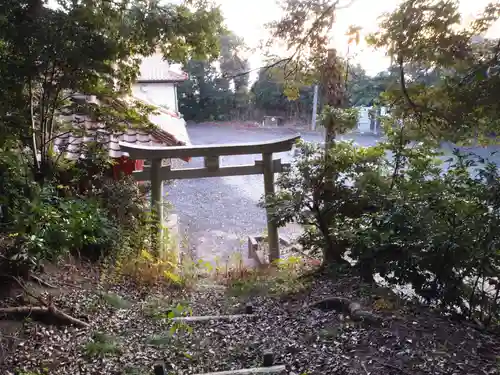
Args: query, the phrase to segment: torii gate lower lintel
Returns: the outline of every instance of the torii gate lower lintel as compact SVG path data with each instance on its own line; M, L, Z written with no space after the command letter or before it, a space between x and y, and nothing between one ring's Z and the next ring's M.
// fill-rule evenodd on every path
M163 221L163 180L185 179L215 177L264 174L264 195L274 194L274 173L281 173L284 169L289 167L289 163L282 163L280 159L273 160L273 153L290 151L301 135L297 134L288 137L271 141L239 144L222 144L187 146L166 147L146 146L137 146L130 143L120 142L120 149L136 160L150 160L150 167L145 167L143 171L133 173L133 177L138 181L151 181L151 205L157 215L158 236L161 236L161 229ZM173 169L169 166L161 167L161 159L191 158L189 157L204 157L204 168ZM267 226L270 262L280 258L278 229L271 219L269 210L267 216ZM254 154L262 154L262 160L257 160L254 164L220 167L220 157L232 155L251 155Z

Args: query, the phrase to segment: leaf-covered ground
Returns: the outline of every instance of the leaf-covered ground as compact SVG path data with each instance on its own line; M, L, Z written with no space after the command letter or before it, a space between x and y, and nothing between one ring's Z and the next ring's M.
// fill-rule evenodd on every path
M174 291L160 288L140 290L129 285L116 285L105 292L100 289L96 281L88 277L61 285L54 298L56 307L90 323L90 328L46 325L27 318L22 321L3 321L1 326L0 374L27 373L54 374L152 374L152 367L158 360L166 364L172 374L193 374L261 366L263 351L273 350L275 364L285 364L287 374L445 374L500 374L498 361L500 340L492 334L482 333L468 325L450 322L425 309L404 305L388 292L363 285L354 276L334 280L324 279L314 281L298 294L285 296L270 295L262 285L255 290L240 282L237 287L225 288L206 286L188 292ZM307 307L310 302L329 295L345 296L384 316L385 321L380 327L352 322L349 317L334 311L324 311ZM256 317L233 321L213 321L174 325L169 317L182 314L211 315L243 312L247 303L253 306ZM9 305L27 303L15 298L1 302Z

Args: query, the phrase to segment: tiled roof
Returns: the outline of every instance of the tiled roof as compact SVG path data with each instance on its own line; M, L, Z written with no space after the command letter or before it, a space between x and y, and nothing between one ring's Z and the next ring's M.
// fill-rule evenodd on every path
M91 121L83 116L73 115L65 118L68 121L73 121L75 128L75 132L65 132L55 139L54 144L55 148L60 152L64 152L66 157L70 159L76 159L81 157L84 152L84 145L91 142L97 142L104 146L109 152L110 158L118 158L123 155L120 149L119 142L126 142L144 146L180 146L190 144L184 120L178 114L157 106L149 102L135 98L129 98L134 101L141 101L145 104L155 106L157 114L151 114L148 119L157 126L157 129L149 130L128 129L123 132L111 132L107 130L104 124Z
M72 133L64 133L55 139L54 145L57 150L64 153L66 158L75 160L81 157L84 152L84 145L93 142L97 142L107 149L111 158L118 158L122 156L119 144L120 141L139 145L150 146L178 146L186 144L176 139L174 136L160 129L147 132L143 130L133 129L128 129L124 132L116 132L112 133L105 129L104 124L96 123L81 117L75 116L74 121L79 130Z
M157 105L147 100L141 98L133 97L134 100L143 102L143 103L151 106L156 107L157 114L151 114L148 119L154 124L158 126L163 132L171 135L176 141L180 142L184 145L190 145L190 140L187 132L185 120L177 113Z
M140 74L136 82L180 82L184 81L188 79L187 73L181 72L176 72L171 70L168 62L164 60L162 54L157 53L150 56L143 58L140 68Z

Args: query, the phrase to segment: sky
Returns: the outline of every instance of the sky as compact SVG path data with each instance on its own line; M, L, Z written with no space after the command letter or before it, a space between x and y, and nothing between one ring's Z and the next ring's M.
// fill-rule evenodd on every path
M385 55L383 51L375 51L364 43L364 37L370 33L376 31L379 17L385 12L391 12L403 0L340 0L342 4L353 2L348 8L337 11L337 19L332 32L333 39L332 43L342 55L347 56L347 38L345 34L351 24L362 27L360 45L349 47L349 57L351 61L360 63L369 75L374 75L388 68L390 61ZM263 65L262 56L258 48L260 41L267 40L269 35L265 27L266 23L280 19L281 12L275 0L213 0L221 9L225 17L227 27L245 40L247 46L252 49L248 54L251 69L256 70ZM475 18L485 7L488 3L496 0L460 0L460 10L464 18L470 20ZM500 37L500 22L497 22L486 36ZM184 0L161 0L179 5ZM255 79L259 72L255 71L251 76L251 82ZM49 0L49 4L55 1Z
M244 38L249 48L256 48L262 39L267 39L268 34L264 26L266 23L280 18L280 10L273 0L214 0L219 4L226 19L227 27L238 35ZM345 56L347 52L347 39L344 35L350 25L362 26L361 37L365 36L377 29L377 20L383 13L392 11L401 0L356 0L349 8L338 11L336 23L332 32L333 36L333 45ZM390 61L382 51L375 51L366 45L363 39L358 46L351 46L349 53L353 61L359 62L369 75L373 75L389 67ZM460 10L464 17L469 19L480 13L491 0L460 0ZM255 69L262 65L262 55L256 51L249 56L251 68ZM500 25L498 22L492 29L490 34L500 35Z

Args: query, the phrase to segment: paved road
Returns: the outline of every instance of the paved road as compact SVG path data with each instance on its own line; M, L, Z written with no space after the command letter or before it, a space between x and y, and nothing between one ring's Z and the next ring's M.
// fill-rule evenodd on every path
M211 178L178 181L165 188L169 200L174 206L173 210L179 215L180 227L185 246L198 258L210 261L230 259L236 260L231 254L242 252L243 259L247 259L247 235L262 234L266 227L265 211L256 205L263 194L263 176L256 176L246 176ZM270 140L290 135L291 131L287 129L240 128L225 126L203 125L195 125L187 127L192 144L207 144L253 142ZM222 157L221 166L253 163L261 155L244 155L236 156ZM344 136L344 139L353 139L355 143L365 146L373 145L379 140L375 137L368 135ZM301 229L295 224L282 229L280 233L290 238L295 237ZM309 133L301 135L305 140L313 142L322 142L322 135ZM196 158L189 163L185 163L182 167L198 167L203 165L202 158ZM291 160L291 153L281 153L274 156L285 161ZM491 150L473 148L472 151L487 155Z

